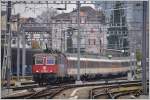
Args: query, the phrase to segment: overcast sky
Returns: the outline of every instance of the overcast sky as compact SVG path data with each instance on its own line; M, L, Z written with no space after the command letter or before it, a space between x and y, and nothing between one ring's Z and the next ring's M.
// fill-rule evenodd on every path
M20 13L22 17L37 17L35 16L39 15L48 8L59 8L57 7L62 8L66 7L65 6L64 4L58 4L60 5L56 4L55 5L49 4L48 6L45 4L39 4L41 5L37 4L25 4L27 5L23 4L17 4L13 7L12 12L14 14ZM72 11L74 7L75 9L76 7L76 5L74 4L67 4L67 10L62 10L64 11L63 12L67 13ZM90 7L95 8L93 4L83 4L80 6L92 6ZM63 11L58 11L61 13Z

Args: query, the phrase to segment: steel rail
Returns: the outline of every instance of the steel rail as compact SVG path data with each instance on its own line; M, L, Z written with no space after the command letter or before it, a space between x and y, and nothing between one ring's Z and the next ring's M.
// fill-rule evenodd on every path
M27 98L33 98L31 97L35 98L33 97L38 95L36 94L41 94L40 99L41 98L44 96L44 97L48 96L48 98L52 98L56 95L60 93L61 91L73 88L82 87L95 86L106 85L105 81L104 83L99 83L85 84L78 85L72 84L68 84L62 85L60 84L59 86L55 86L51 87L52 86L47 86L47 88L43 90L39 91L35 93L36 92L30 92L24 95L15 96L7 97L3 97L3 99L11 99L14 98L12 99ZM141 81L123 81L121 82L115 82L107 83L107 85L115 85L117 88L119 83L119 85L127 84L131 84L129 85L133 84L131 85L140 84L141 84ZM42 94L45 90L46 91L49 90L51 91L51 93L47 93L47 96L46 94ZM52 91L53 88L55 91Z
M114 93L120 93L118 92L109 92L109 90L122 87L129 87L136 86L140 86L143 84L140 82L136 82L138 83L130 83L120 84L116 85L118 84L112 85L107 85L102 87L98 87L94 88L89 91L89 99L93 99L99 96L106 95L110 98L113 99L115 98ZM103 93L95 94L95 90L96 91L99 90L103 91ZM107 93L104 93L105 92Z

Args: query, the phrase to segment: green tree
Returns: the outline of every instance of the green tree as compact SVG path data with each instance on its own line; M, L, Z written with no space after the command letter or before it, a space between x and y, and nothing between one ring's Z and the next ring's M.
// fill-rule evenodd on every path
M138 49L136 51L136 59L137 61L141 61L142 57L141 51Z
M137 63L136 74L136 78L140 78L141 74L141 69L142 71L141 65L138 65L138 63L140 63L142 59L142 55L140 50L138 48L136 51L136 57Z

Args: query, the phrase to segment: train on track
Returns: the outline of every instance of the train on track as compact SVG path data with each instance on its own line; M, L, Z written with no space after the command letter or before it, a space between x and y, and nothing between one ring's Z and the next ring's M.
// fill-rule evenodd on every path
M77 58L75 57L68 57L65 55L61 53L38 53L33 55L33 61L32 70L33 80L41 85L41 84L45 83L49 83L51 84L56 83L69 82L73 82L76 80L77 72ZM109 79L123 77L127 76L128 68L130 61L128 60L112 60L100 59L84 58L80 58L80 72L81 80L84 81L94 79L102 79L106 78Z
M70 57L62 53L58 52L45 52L44 54L43 50L40 50L26 49L26 71L25 75L30 76L32 75L34 81L40 84L45 83L54 83L65 82L74 81L76 80L77 72L77 58L75 57ZM105 79L109 79L122 77L127 76L127 73L129 69L130 63L131 63L130 60L114 60L93 58L80 58L80 63L81 67L80 68L80 72L81 80L86 80ZM17 59L17 49L13 47L12 52L12 75L16 75ZM20 51L20 76L22 72L22 48ZM3 48L2 50L2 55L3 53ZM3 55L0 57L3 58Z

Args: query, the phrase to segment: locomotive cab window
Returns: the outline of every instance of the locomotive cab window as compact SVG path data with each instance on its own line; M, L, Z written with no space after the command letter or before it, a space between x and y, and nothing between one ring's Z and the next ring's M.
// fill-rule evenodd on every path
M36 57L35 62L35 64L43 64L43 62L44 62L42 57Z
M55 64L55 58L53 57L47 57L47 63L48 65L52 65Z

